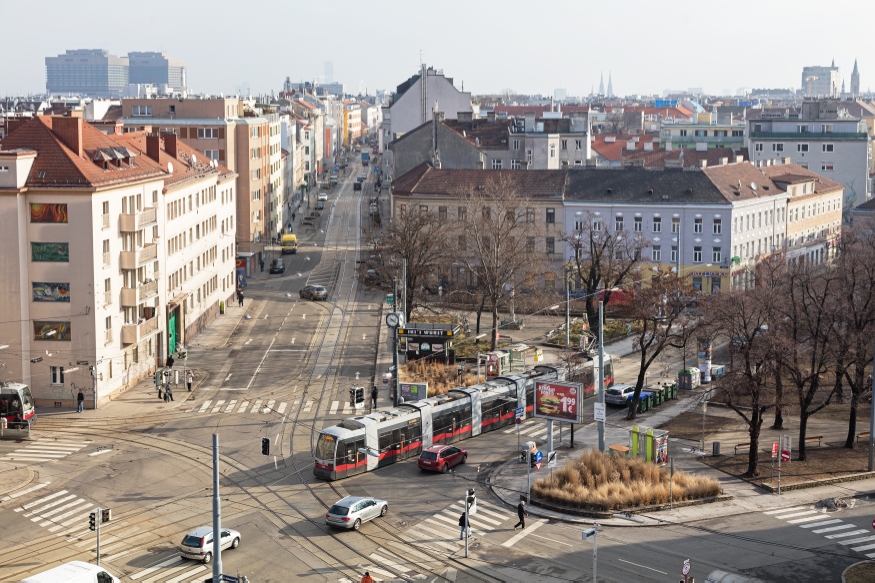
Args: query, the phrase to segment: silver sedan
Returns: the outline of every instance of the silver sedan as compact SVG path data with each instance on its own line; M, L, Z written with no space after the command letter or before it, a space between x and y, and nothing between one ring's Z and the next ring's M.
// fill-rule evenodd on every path
M192 531L186 535L179 547L180 555L184 558L201 561L204 563L209 563L213 556L213 531L212 527L203 526ZM221 550L225 550L229 548L236 549L239 545L241 539L241 535L238 531L230 529L222 529L220 542Z
M347 496L333 505L326 514L326 525L342 528L358 530L363 523L378 517L384 517L388 511L388 503L384 500L366 497Z

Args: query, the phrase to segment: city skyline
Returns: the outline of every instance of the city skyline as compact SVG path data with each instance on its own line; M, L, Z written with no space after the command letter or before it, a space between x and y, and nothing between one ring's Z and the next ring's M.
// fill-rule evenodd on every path
M294 81L322 79L326 60L333 63L333 79L355 89L363 79L371 94L377 89L391 90L418 71L420 60L443 71L473 94L498 93L507 88L518 93L552 95L554 87L565 87L569 96L587 96L602 74L612 72L615 95L660 94L667 89L704 88L706 93L721 94L727 88L799 88L799 75L804 66L827 66L834 60L847 80L857 59L863 93L870 87L866 74L875 70L860 39L844 33L850 2L837 2L829 13L818 15L820 31L827 31L827 43L802 43L776 61L763 42L762 27L778 30L803 30L807 11L798 3L779 2L764 6L742 1L733 6L736 17L756 19L763 26L727 28L726 44L695 45L704 30L714 30L715 18L726 18L725 11L704 7L685 21L647 11L647 18L626 18L618 31L593 32L592 28L576 26L584 22L611 22L615 10L607 5L585 6L568 1L542 16L543 27L534 26L526 35L535 41L511 59L471 59L471 49L513 42L518 25L513 1L502 12L488 15L495 26L481 27L475 36L461 35L455 43L445 28L469 7L454 0L441 7L453 20L434 20L434 26L422 27L420 8L391 0L383 9L394 36L389 44L362 34L357 22L340 18L332 45L320 48L322 58L313 60L296 59L279 36L259 36L266 54L290 55L287 59L254 59L252 50L241 51L237 43L206 44L201 36L196 43L186 35L167 34L156 38L153 33L164 18L162 6L172 7L181 21L195 19L219 38L237 35L239 23L227 18L223 9L204 13L191 6L158 2L155 10L145 13L123 4L113 9L121 19L141 23L118 31L90 24L86 15L102 5L86 0L82 11L42 23L46 41L36 46L17 29L7 32L11 43L30 47L15 60L6 62L0 80L0 95L44 93L46 84L45 57L80 48L103 49L120 56L134 50L164 52L187 62L190 92L208 94L233 94L245 86L254 94L278 92L286 75ZM297 28L298 46L321 46L320 19L324 6L275 7L275 22L286 18L314 24ZM853 12L862 19L875 14L875 7L853 5ZM666 41L663 32L676 28L676 42ZM362 58L362 45L371 45L373 57ZM331 3L339 9L353 4L341 1Z

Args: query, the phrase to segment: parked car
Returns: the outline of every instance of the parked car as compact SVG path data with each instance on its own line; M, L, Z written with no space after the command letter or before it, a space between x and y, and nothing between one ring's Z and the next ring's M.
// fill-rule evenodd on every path
M442 445L437 445L428 448L421 453L418 462L418 467L422 470L426 470L439 471L445 473L452 467L459 464L465 463L467 458L467 451L463 449L452 446Z
M329 509L325 516L327 525L342 528L359 530L361 524L375 518L385 516L388 511L388 503L384 500L366 497L349 496L337 502Z
M192 531L185 536L179 547L180 555L184 558L201 561L206 564L210 562L212 558L213 542L213 532L212 527L206 526L202 526ZM222 550L230 549L236 549L239 545L241 538L240 532L230 529L222 529L220 542Z
M270 274L285 273L285 265L283 259L279 258L272 260L269 271Z
M315 212L311 212L311 214L302 218L302 222L301 220L302 225L310 225L310 226L314 225Z
M605 390L605 402L608 404L624 406L629 406L633 397L635 389L633 386L624 384L616 384Z
M321 192L320 192L317 198L317 201L326 201L328 200L328 196L327 193Z
M327 300L327 290L324 286L318 285L307 285L299 291L299 297L309 299L314 301L319 300Z

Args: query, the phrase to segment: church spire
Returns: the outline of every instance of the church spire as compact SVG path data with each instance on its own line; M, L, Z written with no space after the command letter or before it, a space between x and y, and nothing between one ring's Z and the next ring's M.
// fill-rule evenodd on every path
M605 94L604 90L603 71L600 75L600 80L599 95L603 96Z
M612 72L609 71L609 78L607 92L608 97L612 97L614 96L612 86Z

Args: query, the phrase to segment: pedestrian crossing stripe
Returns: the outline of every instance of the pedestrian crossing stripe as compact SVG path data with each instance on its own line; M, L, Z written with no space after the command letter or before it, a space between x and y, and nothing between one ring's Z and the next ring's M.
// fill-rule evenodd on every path
M0 461L50 462L62 459L76 452L92 443L90 440L69 440L58 441L51 439L39 439L25 447L6 454L0 458Z
M58 531L77 531L86 525L88 515L95 510L95 506L90 502L64 490L60 491L48 494L14 509L15 512L21 513L22 517L26 518L51 532L61 536L66 534Z
M840 545L848 547L852 550L863 554L868 558L875 558L875 553L864 553L875 549L875 537L869 530L859 529L853 524L845 523L840 519L821 520L826 517L823 512L803 506L762 512L763 514L786 521L789 524L795 524L801 528L810 529L813 534L821 534L827 539ZM815 513L818 516L807 516ZM818 522L809 522L812 520L818 520ZM808 522L808 524L799 524L803 522Z

